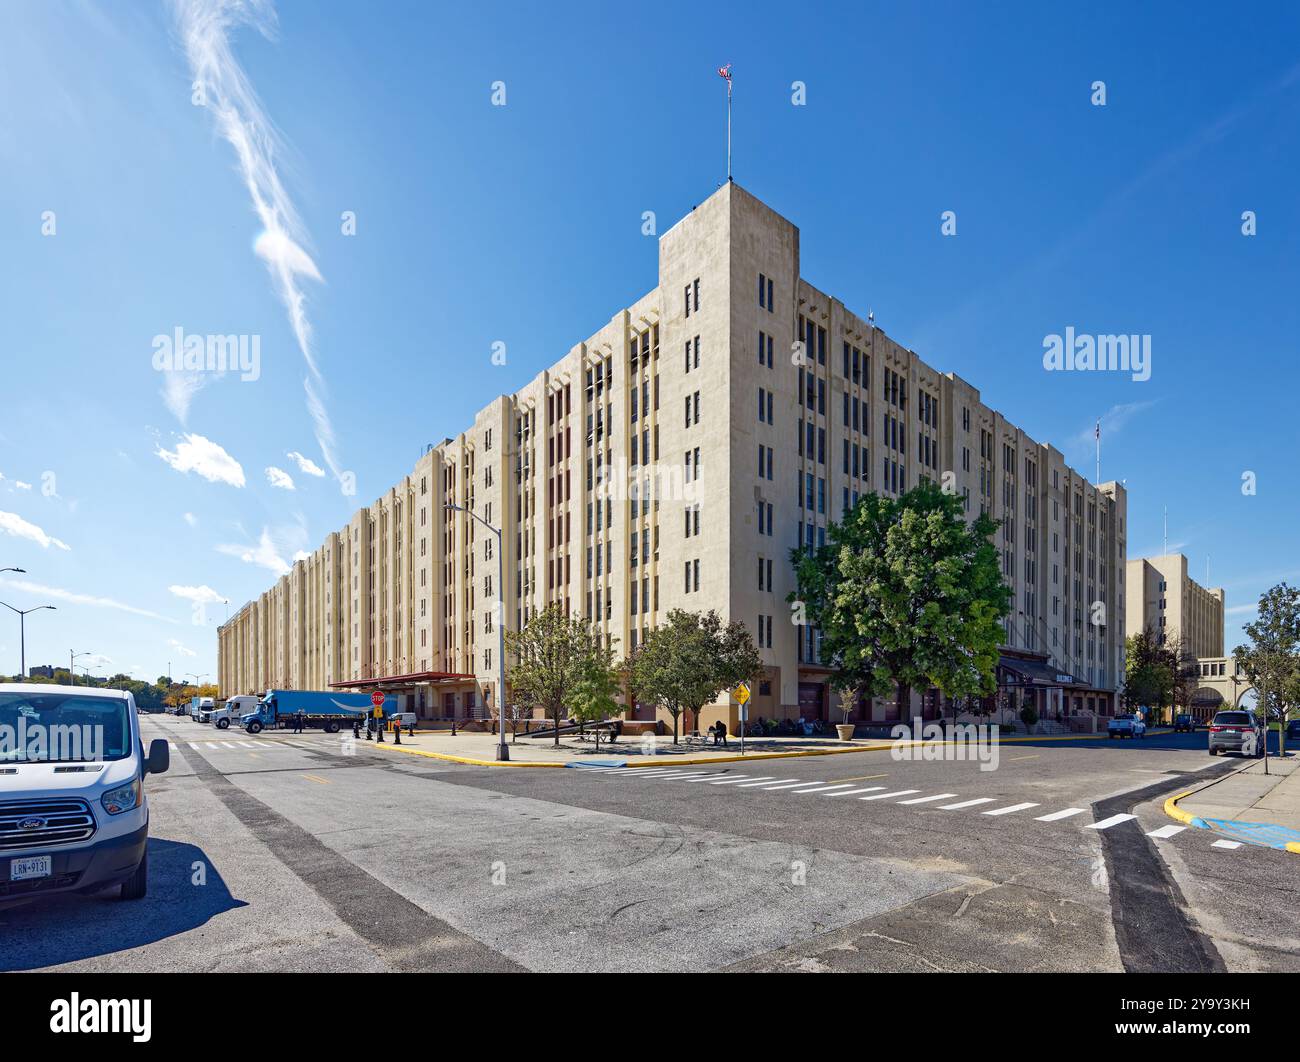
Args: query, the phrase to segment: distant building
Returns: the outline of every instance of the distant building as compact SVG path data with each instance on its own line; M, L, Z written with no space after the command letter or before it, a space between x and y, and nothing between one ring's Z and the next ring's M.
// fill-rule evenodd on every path
M1155 557L1130 559L1127 563L1126 629L1131 635L1147 629L1164 641L1168 637L1177 638L1198 660L1224 657L1224 592L1222 588L1205 588L1188 576L1188 558L1181 553Z
M41 665L31 667L28 672L28 678L35 678L40 677L50 679L54 677L54 665Z

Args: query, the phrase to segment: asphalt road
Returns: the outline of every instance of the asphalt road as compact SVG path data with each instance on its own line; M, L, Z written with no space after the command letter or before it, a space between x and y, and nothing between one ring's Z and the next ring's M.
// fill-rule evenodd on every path
M65 898L0 909L0 969L269 970L1300 970L1300 864L1293 855L1250 846L1217 848L1209 831L1179 829L1161 812L1164 797L1242 762L1207 757L1204 734L1155 736L1142 741L1065 741L1002 745L996 771L972 761L898 760L887 751L689 767L667 754L651 769L500 769L454 765L325 735L218 731L173 717L149 717L143 729L173 741L172 770L148 782L152 813L150 895L134 904L103 898Z

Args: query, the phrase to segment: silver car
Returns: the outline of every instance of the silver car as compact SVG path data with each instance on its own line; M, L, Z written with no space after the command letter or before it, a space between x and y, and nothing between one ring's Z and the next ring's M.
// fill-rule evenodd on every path
M1209 728L1208 748L1211 756L1217 755L1221 752L1235 752L1245 756L1263 756L1265 747L1265 733L1263 725L1257 719L1252 710L1241 710L1219 711L1214 717Z

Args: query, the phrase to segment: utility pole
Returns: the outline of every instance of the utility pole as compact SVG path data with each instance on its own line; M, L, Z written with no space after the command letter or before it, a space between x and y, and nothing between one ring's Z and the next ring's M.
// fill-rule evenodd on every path
M27 681L27 670L25 664L25 616L30 613L44 609L57 610L55 606L44 605L22 611L4 602L0 603L20 616L20 680Z

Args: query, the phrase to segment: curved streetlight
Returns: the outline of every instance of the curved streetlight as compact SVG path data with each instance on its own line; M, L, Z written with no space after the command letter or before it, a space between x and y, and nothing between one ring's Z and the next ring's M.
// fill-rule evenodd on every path
M21 680L26 681L27 676L25 664L25 616L30 613L44 609L57 610L57 606L44 605L25 610L20 610L5 602L0 601L3 606L20 615L20 662ZM8 569L12 571L21 569Z
M498 660L499 674L497 686L497 696L499 720L499 742L496 755L497 761L509 761L510 757L505 735L506 710L505 699L505 683L506 667L504 633L504 555L502 545L502 530L493 526L473 511L453 503L445 503L444 509L465 513L469 515L496 536L497 542L496 554L498 563L497 600L502 605L497 611L496 622L498 634Z
M85 655L92 655L91 651L74 652L70 648L70 666L69 671L71 684L75 686L75 677L74 662L76 658ZM90 675L90 670L88 666L83 666L83 670L86 671L89 680Z

